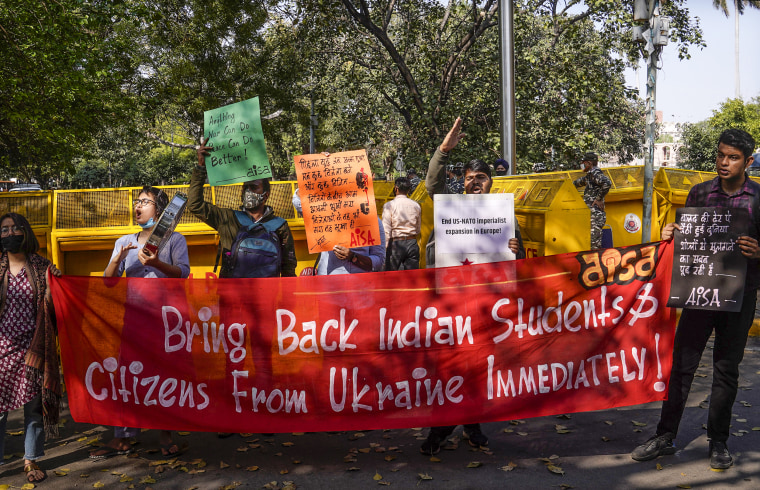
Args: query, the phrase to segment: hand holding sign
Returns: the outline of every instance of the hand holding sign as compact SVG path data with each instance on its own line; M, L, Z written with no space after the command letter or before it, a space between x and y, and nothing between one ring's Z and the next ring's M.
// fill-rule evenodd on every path
M370 167L365 150L331 154L300 155L295 157L295 165L298 181L308 245L310 252L331 251L336 244L348 248L355 247L377 245L381 243Z

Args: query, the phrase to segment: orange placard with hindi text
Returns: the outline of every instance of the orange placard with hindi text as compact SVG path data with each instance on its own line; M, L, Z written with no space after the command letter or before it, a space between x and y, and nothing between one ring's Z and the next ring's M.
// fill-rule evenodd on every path
M294 157L308 246L310 253L332 250L336 244L350 248L377 245L381 242L370 166L365 149L325 155L321 154L301 155Z

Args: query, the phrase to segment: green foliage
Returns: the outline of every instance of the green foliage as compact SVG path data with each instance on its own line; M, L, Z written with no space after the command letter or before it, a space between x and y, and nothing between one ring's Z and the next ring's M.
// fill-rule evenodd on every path
M99 126L117 123L130 99L122 93L123 80L134 71L127 45L133 41L116 36L124 15L123 3L117 2L84 2L76 0L36 1L8 0L0 4L0 52L3 62L0 66L0 96L3 101L3 109L0 113L0 172L7 177L19 177L26 181L35 180L46 187L50 178L55 178L68 169L71 161Z
M706 120L695 124L685 124L682 128L682 135L684 146L678 151L678 166L689 169L707 171L714 171L717 151L717 142L721 132L729 128L737 128L749 132L760 145L760 96L751 101L747 103L740 99L729 99L721 104L720 108L712 112L713 116Z

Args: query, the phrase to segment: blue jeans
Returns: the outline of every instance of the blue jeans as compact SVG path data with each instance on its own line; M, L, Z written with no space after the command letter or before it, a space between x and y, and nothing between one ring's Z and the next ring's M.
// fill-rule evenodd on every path
M114 427L114 438L134 438L139 434L140 430L139 428L121 427Z
M24 419L25 439L24 444L25 452L24 459L34 461L44 455L44 444L45 440L43 420L43 412L41 398L41 394L37 396L24 405ZM8 413L0 413L0 464L3 464L4 447L4 443Z

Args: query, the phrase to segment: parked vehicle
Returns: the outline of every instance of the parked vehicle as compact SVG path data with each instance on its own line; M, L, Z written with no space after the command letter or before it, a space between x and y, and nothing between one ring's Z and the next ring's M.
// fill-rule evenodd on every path
M13 186L10 190L10 192L37 192L42 190L39 184L29 183L31 184L17 184Z

